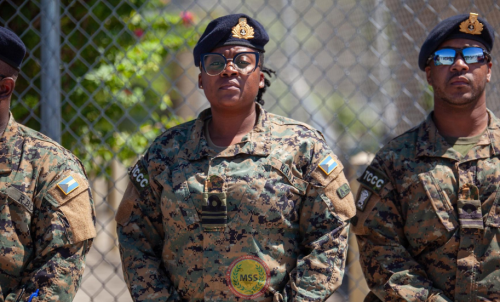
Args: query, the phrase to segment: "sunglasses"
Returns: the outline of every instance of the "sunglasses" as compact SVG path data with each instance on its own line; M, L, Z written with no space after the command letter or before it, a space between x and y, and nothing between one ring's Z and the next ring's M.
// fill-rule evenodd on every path
M430 63L431 59L433 61L435 66L446 65L450 65L454 64L457 54L461 54L464 60L467 64L482 63L486 62L491 60L491 56L485 49L478 47L467 47L463 48L443 48L436 51L429 57L427 63Z
M235 55L232 59L228 59L223 55L219 53L206 53L201 55L201 61L203 69L208 75L212 76L216 76L223 72L227 68L228 61L232 61L234 68L241 74L245 75L249 74L254 71L257 67L259 62L259 58L260 54L257 52L242 52Z

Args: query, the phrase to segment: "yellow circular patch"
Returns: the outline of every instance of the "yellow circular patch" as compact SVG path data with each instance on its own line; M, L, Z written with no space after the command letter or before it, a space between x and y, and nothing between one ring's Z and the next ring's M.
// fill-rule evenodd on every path
M235 260L230 266L226 274L226 278L232 292L236 295L243 298L250 299L263 295L269 286L270 276L269 268L267 266L264 261L257 257L251 256L244 256Z

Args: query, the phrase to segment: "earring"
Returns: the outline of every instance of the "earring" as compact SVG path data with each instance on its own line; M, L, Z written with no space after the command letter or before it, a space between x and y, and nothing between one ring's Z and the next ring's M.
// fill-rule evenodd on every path
M199 88L202 89L203 89L203 87L200 83L199 85Z

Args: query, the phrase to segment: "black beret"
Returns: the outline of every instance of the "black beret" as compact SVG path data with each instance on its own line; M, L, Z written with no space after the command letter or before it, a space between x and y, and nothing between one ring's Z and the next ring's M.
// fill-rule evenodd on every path
M25 46L21 39L14 33L6 28L0 26L0 60L19 70L24 57L26 52Z
M420 50L418 61L419 68L424 72L429 56L434 53L439 46L444 42L451 39L467 39L474 40L483 44L489 52L492 49L494 40L494 31L491 25L486 22L483 18L479 17L476 19L483 24L483 29L480 34L471 34L460 31L460 24L469 18L470 14L462 14L448 18L442 21L435 27L431 31L424 42Z
M257 21L244 14L233 14L218 18L210 22L195 46L193 53L195 65L199 67L202 54L210 52L215 48L227 45L237 45L250 47L263 52L265 44L269 41L269 37L263 26ZM240 18L245 18L247 24L251 27L247 33L248 28L240 27L238 33L240 34L236 38L233 33L233 28L240 24ZM253 29L253 38L250 34Z

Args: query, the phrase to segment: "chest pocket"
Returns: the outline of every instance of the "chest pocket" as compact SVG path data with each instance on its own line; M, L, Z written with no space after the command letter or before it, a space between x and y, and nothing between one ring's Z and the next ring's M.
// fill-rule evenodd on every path
M33 208L33 204L29 197L14 187L10 187L0 192L0 196L2 207L0 207L0 219L6 222L12 222L4 225L5 229L0 238L1 245L0 252L0 264L4 272L12 276L19 276L32 253L33 249L33 242L30 231ZM16 258L11 256L16 254Z
M182 167L178 166L172 170L172 173L167 169L154 178L158 183L162 185L161 202L161 210L164 218L163 223L168 236L175 237L179 234L184 232L193 227L200 221L190 197L190 194L184 174L182 171Z
M299 178L295 177L290 170L289 166L274 158L270 158L267 165L265 165L266 173L268 176L263 189L260 195L260 211L253 223L269 228L298 228L299 215L298 210L306 191L308 183Z
M458 225L458 222L456 214L447 194L441 188L436 180L430 172L426 172L418 175L419 179L424 187L427 198L429 199L433 209L437 216L439 220L449 233L450 232L456 229Z
M492 206L490 210L486 219L486 226L492 227L495 228L500 228L500 185L496 192L490 195L489 198L495 199L494 200Z

